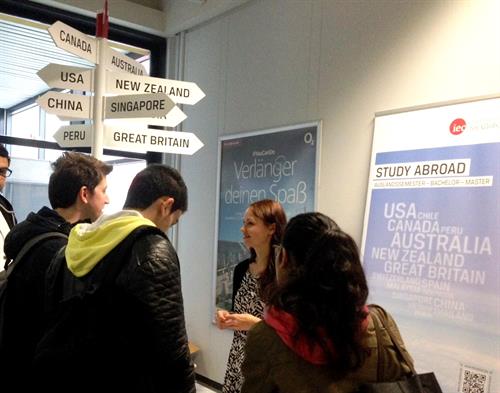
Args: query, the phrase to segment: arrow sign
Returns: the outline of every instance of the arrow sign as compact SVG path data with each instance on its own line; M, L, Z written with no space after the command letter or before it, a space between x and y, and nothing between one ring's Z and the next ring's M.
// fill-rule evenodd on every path
M106 68L116 71L124 71L131 74L142 75L147 75L147 71L143 65L126 55L108 46L107 45L106 52L106 62L105 64Z
M60 93L58 92L49 91L37 99L36 101L39 106L47 112L50 113L67 118L80 119L91 119L91 97L81 95Z
M129 118L125 120L121 119L110 119L105 121L110 125L114 125L118 126L127 124L131 123L139 123L142 125L154 125L168 127L175 127L188 117L181 109L175 106L164 116L151 118Z
M48 28L49 33L57 47L89 61L93 63L97 63L97 48L96 39L85 34L59 21L57 21Z
M106 79L106 89L107 93L124 94L149 93L165 93L176 103L194 105L206 95L195 83L145 76L133 75L125 73L112 72L108 72Z
M60 147L66 148L81 147L91 147L92 133L93 130L92 125L69 125L60 127L53 136L56 141Z
M37 72L37 74L50 88L57 88L77 90L82 91L92 91L93 79L93 70L84 68L68 66L64 65L51 63L46 66Z
M154 94L148 94L128 95L105 97L105 111L104 118L108 119L119 118L155 117L163 116L167 114L175 105L171 99L164 93L158 93Z
M201 148L204 144L194 134L185 132L167 131L147 129L147 128L138 130L125 127L123 128L105 126L104 145L108 147L113 148L137 151L151 151L178 154L184 154L191 155Z

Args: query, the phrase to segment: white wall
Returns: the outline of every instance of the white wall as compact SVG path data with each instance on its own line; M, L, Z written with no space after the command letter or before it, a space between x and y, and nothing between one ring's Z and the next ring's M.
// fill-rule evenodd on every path
M359 242L361 237L374 114L381 111L498 93L500 89L500 2L493 0L450 0L432 1L396 0L358 1L316 0L252 0L227 14L187 32L184 80L196 82L208 96L194 107L184 107L189 117L183 124L184 130L196 133L206 145L192 157L181 157L181 171L189 187L189 209L179 226L179 251L182 267L185 306L190 339L202 348L196 359L198 373L222 383L231 334L219 331L212 325L214 246L218 136L322 119L323 135L318 210L330 215Z

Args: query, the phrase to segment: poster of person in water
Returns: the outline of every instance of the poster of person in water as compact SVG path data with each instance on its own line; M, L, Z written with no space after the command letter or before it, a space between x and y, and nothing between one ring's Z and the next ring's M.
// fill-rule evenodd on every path
M230 309L232 300L232 275L235 264L250 256L242 241L241 229L244 214L249 204L262 199L271 199L279 201L285 209L288 218L300 213L314 210L316 205L317 170L320 133L319 122L302 125L235 135L219 138L219 179L217 237L215 288L215 303L217 308Z
M362 257L370 289L370 301L382 305L395 316L419 372L434 371L444 392L474 392L495 393L500 391L500 143L500 99L494 98L377 115L375 119L374 135L363 234Z

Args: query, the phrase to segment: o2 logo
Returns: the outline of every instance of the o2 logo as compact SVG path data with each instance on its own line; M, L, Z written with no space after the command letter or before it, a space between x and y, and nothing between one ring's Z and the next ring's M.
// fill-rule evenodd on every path
M458 119L453 120L449 127L450 133L454 135L458 135L462 134L465 130L466 128L466 124L465 120L461 118L456 118Z

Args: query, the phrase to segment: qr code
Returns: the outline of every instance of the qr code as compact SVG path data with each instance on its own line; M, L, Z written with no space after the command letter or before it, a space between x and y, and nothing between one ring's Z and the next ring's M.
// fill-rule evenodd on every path
M459 385L459 393L489 393L489 388L490 382L491 372L490 372L466 365L462 365L461 369Z

